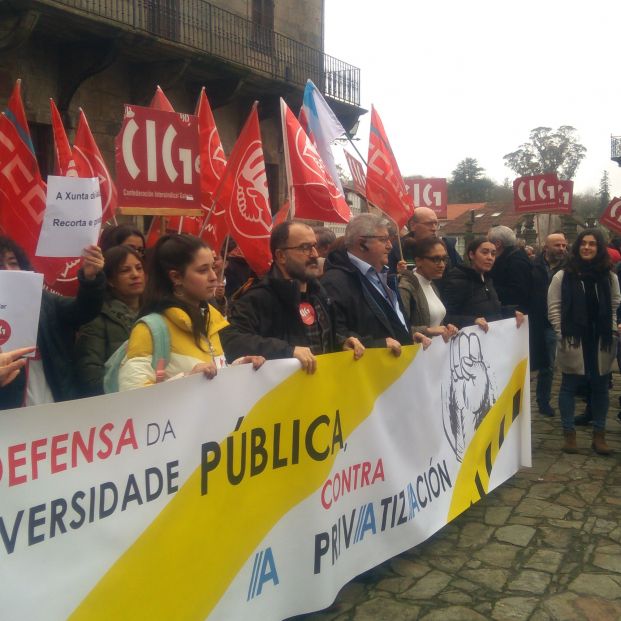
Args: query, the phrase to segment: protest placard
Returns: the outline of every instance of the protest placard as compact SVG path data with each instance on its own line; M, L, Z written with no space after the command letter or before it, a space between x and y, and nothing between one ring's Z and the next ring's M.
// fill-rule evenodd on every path
M43 275L38 273L25 271L0 270L0 348L4 351L36 345L39 315L43 283Z
M48 176L46 208L36 251L36 256L55 257L79 257L86 246L97 243L101 225L102 211L99 181L95 178L87 178Z

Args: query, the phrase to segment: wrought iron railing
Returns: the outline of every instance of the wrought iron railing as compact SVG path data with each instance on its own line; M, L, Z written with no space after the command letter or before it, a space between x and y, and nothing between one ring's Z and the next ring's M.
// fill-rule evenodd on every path
M621 163L621 136L611 136L611 159Z
M313 48L203 0L35 0L36 4L68 8L84 16L121 24L134 30L164 39L254 70L280 80L303 85L309 77L326 96L353 105L360 105L360 69Z

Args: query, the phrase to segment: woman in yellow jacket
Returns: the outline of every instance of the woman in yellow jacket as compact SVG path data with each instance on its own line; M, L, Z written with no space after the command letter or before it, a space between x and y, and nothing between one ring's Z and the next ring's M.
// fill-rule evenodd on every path
M227 365L218 332L229 324L220 312L207 302L213 298L217 284L217 276L213 268L214 262L213 252L198 237L182 234L171 234L160 238L154 248L149 267L147 285L140 317L154 312L161 314L168 329L170 340L170 355L165 368L153 369L153 341L149 327L144 323L138 322L133 328L129 339L126 359L119 369L119 390L127 390L149 385L165 380L195 373L203 373L210 379L215 377L219 368ZM264 357L246 356L233 363L251 362L256 370L264 361Z

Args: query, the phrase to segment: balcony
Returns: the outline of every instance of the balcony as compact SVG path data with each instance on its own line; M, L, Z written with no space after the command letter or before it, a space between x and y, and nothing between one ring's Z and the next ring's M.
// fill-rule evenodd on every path
M278 81L303 87L309 77L327 97L347 105L360 106L360 69L288 37L261 26L250 20L215 6L204 0L182 0L178 2L167 0L31 0L26 3L36 10L56 10L106 26L128 30L180 46L202 55L215 57L229 63Z
M611 136L611 159L616 162L621 167L621 136Z

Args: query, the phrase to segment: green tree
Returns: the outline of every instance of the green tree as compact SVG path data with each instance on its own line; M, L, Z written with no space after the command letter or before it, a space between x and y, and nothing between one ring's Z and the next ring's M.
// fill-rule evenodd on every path
M609 175L607 171L603 171L602 177L600 181L598 196L599 202L599 216L604 212L611 200L610 193L609 179Z
M458 163L448 183L448 194L449 202L454 203L470 203L483 202L489 200L492 192L496 187L493 181L484 176L484 169L480 166L475 158L467 157Z
M579 143L576 137L576 129L570 126L562 126L555 130L548 127L538 127L530 131L529 141L523 144L515 151L502 156L506 166L520 176L548 173L554 173L563 179L572 179L586 153L586 147Z

